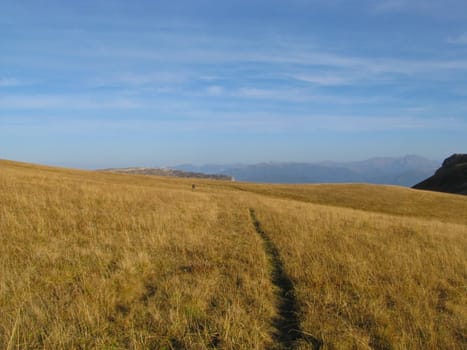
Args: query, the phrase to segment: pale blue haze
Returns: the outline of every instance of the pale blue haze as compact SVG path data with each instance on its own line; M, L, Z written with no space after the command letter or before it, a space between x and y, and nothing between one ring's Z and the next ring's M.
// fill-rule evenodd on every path
M467 0L391 0L185 1L47 1L0 0L0 158L87 168L175 165L181 163L249 163L265 161L289 161L354 160L372 157L415 154L439 160L452 153L467 151Z

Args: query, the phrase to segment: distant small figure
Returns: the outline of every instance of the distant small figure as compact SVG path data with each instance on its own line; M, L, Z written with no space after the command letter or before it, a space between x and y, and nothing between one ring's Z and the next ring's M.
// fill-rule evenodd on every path
M195 191L196 187L196 185L194 184L192 184L192 191Z

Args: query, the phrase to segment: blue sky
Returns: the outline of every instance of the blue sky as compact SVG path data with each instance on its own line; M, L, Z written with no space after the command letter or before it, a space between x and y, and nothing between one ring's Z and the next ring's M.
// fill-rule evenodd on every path
M467 2L463 0L390 0L184 1L87 1L19 1L1 0L0 8L0 158L87 168L119 166L159 166L183 163L216 163L278 161L356 160L376 156L394 156L417 154L439 160L454 152L467 152Z

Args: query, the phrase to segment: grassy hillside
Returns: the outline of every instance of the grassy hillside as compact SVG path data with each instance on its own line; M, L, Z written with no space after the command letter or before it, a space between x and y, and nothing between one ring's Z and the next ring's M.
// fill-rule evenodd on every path
M344 208L349 208L372 212L402 216L408 216L453 223L467 224L466 198L458 195L449 195L424 191L418 191L396 186L361 184L328 184L306 185L270 185L238 183L229 186L239 190L265 195L269 197L287 199L304 202Z
M404 218L314 205L266 200L258 204L256 212L265 230L282 253L286 270L295 286L303 329L314 334L318 334L328 349L352 349L356 348L393 349L460 349L465 340L466 320L466 246L467 230L464 225L442 223L410 218Z
M297 348L304 349L461 349L467 345L467 291L467 201L465 197L391 187L358 185L274 186L197 180L197 191L191 191L192 180L100 173L54 168L0 160L0 348L93 349L265 349Z

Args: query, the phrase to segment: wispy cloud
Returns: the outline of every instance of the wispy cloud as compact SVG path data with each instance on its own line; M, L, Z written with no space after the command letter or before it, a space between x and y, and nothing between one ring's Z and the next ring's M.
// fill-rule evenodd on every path
M228 97L239 98L247 100L268 100L272 103L279 101L292 103L290 104L296 106L303 104L313 103L317 105L321 104L328 105L356 105L361 104L369 106L370 105L386 103L390 102L392 99L387 96L359 96L343 95L319 92L315 89L305 88L262 88L247 86L232 90L224 90L224 95Z
M383 14L402 13L420 16L425 16L448 19L457 18L466 18L467 14L465 12L465 0L445 0L441 1L435 0L367 0L369 4L371 12L375 14Z
M15 78L0 78L0 88L5 87L13 87L22 85L21 81Z
M337 75L329 74L308 74L304 73L306 74L291 75L291 78L301 81L318 85L327 86L334 86L347 85L355 81L355 79L351 79L350 77L346 77Z
M205 91L208 96L220 96L223 94L224 90L225 89L221 86L215 85L211 85L213 86L208 86Z
M181 65L192 68L197 65L210 65L266 64L280 66L325 67L362 71L368 74L415 74L447 70L467 70L467 61L460 59L405 59L401 57L377 57L357 56L352 54L331 52L326 48L314 47L310 48L303 43L273 45L265 49L253 49L246 45L236 49L218 48L214 45L206 48L186 47L181 48L174 46L165 50L147 49L139 50L128 48L98 50L89 52L89 56L98 59L109 58L130 59L138 62L159 62L164 63L169 62L173 65ZM151 74L135 75L129 74L118 77L119 80L137 83L143 83L149 81L180 81L187 78L182 75L172 73L168 75ZM463 40L462 36L457 41ZM200 77L207 75L202 73Z
M447 42L451 44L460 45L467 45L467 33L464 33L456 37L451 37L447 39Z
M467 121L460 118L448 117L438 117L428 118L417 116L342 115L308 114L297 116L286 116L280 113L258 113L252 112L224 114L221 119L216 112L205 112L205 113L181 120L176 118L158 119L149 119L136 116L130 119L120 119L96 117L92 118L38 117L0 117L0 126L10 131L43 130L67 133L84 133L94 130L106 130L139 132L153 130L185 131L202 130L215 130L219 131L234 130L247 130L251 132L297 132L322 130L344 132L370 132L396 130L418 131L429 130L467 130Z
M374 11L379 12L390 12L399 11L407 7L407 1L403 0L377 0L373 2L373 6L372 7Z
M243 87L232 93L239 97L247 98L262 99L278 100L295 100L300 95L295 91L291 90L273 89L266 89L251 87Z
M131 109L141 107L141 103L133 99L121 97L113 98L94 98L90 96L68 95L2 95L0 98L0 107L6 109L64 109L68 110L85 109Z
M130 72L122 73L106 78L96 78L91 80L91 83L98 85L112 85L135 86L158 85L162 84L165 85L177 85L190 80L189 73L161 71L159 72L140 73Z

